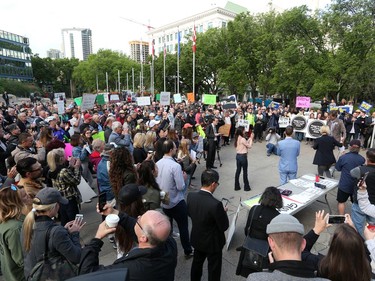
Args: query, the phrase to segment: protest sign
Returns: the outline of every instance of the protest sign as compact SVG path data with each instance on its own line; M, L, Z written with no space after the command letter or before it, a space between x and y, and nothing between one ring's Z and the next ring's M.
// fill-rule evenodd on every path
M228 137L230 133L231 124L225 124L219 127L219 133L226 137Z
M279 128L286 128L289 124L290 126L290 119L289 117L285 117L281 116L280 118L279 116Z
M64 105L64 100L58 100L57 103L58 114L60 115L64 114L65 110Z
M115 103L120 102L120 98L118 94L112 94L110 95L109 96L109 103Z
M203 97L203 103L206 104L211 105L215 105L216 103L216 95L212 95L204 94Z
M306 133L306 137L309 138L319 138L321 135L320 130L322 126L326 125L326 121L322 120L310 119L308 122Z
M240 126L244 127L246 132L247 132L249 131L249 127L250 125L248 120L244 119L239 119L238 122L238 126Z
M96 98L96 102L100 105L102 105L106 104L104 97L104 95L102 94L98 94Z
M54 93L54 101L57 102L60 100L61 101L65 100L66 96L65 97L65 92L62 92L58 93Z
M97 94L84 94L82 98L81 110L83 111L92 109L94 107Z
M178 93L173 95L174 101L174 103L181 103L182 101L182 99L181 94Z
M160 95L160 105L170 105L170 92L161 92Z
M303 116L297 115L292 119L291 124L293 127L295 132L305 132L307 127L307 118Z
M156 94L155 96L155 100L158 101L160 101L160 94Z
M80 106L82 102L82 97L76 97L78 98L74 98L74 102L78 105L76 106Z
M364 111L369 112L370 110L370 109L374 106L364 101L363 100L359 107L359 109Z
M190 103L191 103L195 102L195 98L194 93L187 93L187 98Z
M311 98L309 97L302 96L298 96L296 99L296 107L307 108L311 107L310 106Z
M269 106L270 108L277 109L280 107L280 103L273 101L272 101Z
M148 96L144 97L138 97L136 98L137 102L137 105L140 106L147 106L151 104L150 101L150 97L146 97Z
M102 132L99 132L95 134L92 135L93 140L97 139L101 139L101 140L105 141L105 138L104 131L100 131Z

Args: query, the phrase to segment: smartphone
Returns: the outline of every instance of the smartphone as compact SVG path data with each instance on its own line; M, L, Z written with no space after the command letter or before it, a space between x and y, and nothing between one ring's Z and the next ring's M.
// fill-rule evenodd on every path
M81 220L82 222L83 218L83 214L76 214L75 220Z
M345 222L345 216L343 215L330 215L328 221L329 224L340 224Z
M104 211L104 206L105 206L107 201L106 200L106 194L107 193L103 192L99 194L98 201L98 207L100 212Z
M362 186L363 184L364 183L365 183L367 177L369 173L370 172L366 172L363 177L362 176L359 182L358 186Z
M291 192L293 191L286 189L282 191L281 190L281 195L288 196L293 193Z

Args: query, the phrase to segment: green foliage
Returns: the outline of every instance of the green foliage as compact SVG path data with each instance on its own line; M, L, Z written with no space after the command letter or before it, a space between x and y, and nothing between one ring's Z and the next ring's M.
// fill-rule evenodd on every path
M41 91L39 87L32 83L20 82L15 80L5 79L0 79L0 93L2 93L5 91L18 97L29 97L30 92L39 92Z

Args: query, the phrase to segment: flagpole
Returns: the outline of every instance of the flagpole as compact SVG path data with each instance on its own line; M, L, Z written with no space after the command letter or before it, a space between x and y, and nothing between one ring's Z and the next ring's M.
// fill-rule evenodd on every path
M98 78L98 74L96 74L96 85L97 95L99 91L99 85Z
M177 59L177 93L175 94L180 93L179 88L179 65L180 49L180 37L179 26L178 29L178 44Z
M193 39L193 44L192 48L193 52L193 84L192 88L194 97L195 99L195 60L196 44L196 33L195 24L194 22Z
M120 70L118 70L118 92L120 93L121 92L120 83Z
M134 94L134 68L132 68L132 91Z
M109 93L108 80L108 74L106 71L106 87L107 93Z
M152 101L154 97L154 66L155 50L155 39L152 39L152 56L151 73L151 89Z
M164 85L164 92L166 92L166 48L165 37L165 33L163 38L164 44L164 52L163 67Z
M143 96L143 42L141 37L140 48L140 58L141 66L140 87L140 96Z

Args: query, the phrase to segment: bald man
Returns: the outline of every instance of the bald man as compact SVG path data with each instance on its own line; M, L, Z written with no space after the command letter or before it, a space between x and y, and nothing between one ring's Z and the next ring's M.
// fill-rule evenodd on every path
M177 262L177 245L174 239L170 236L171 228L169 218L157 211L152 210L148 211L137 219L129 216L125 213L120 212L107 205L101 215L118 214L120 218L118 227L121 227L132 232L133 236L137 238L138 246L131 250L121 258L117 259L112 265L107 266L99 265L99 253L103 243L102 239L107 235L114 232L117 228L108 228L104 221L99 226L95 238L82 249L79 274L80 275L94 271L107 269L122 268L128 268L129 272L129 281L141 280L154 281L158 280L169 281L173 281Z

